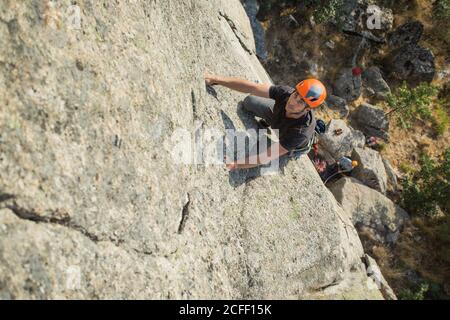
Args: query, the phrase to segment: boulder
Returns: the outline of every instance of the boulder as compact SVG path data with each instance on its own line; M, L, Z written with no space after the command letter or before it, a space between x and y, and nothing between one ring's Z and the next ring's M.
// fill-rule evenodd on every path
M352 172L352 176L359 180L366 185L386 195L387 187L387 176L383 161L381 155L376 151L372 149L368 148L355 148L352 153L351 160L357 160L359 164Z
M326 103L327 105L330 109L338 112L341 118L347 118L349 114L349 108L347 104L346 100L340 97L331 94L327 96Z
M391 91L390 87L384 79L379 68L374 66L367 69L362 73L363 86L369 90L369 95L374 97L380 100L386 100Z
M416 44L410 44L391 52L386 59L384 64L386 69L390 72L389 76L398 80L407 81L410 85L415 86L423 82L431 82L436 74L435 58L434 55L430 49L422 47Z
M321 147L328 151L333 157L336 161L341 157L350 155L354 148L360 148L364 147L365 143L365 138L363 133L359 131L355 130L350 127L342 120L330 120L332 121L328 124L326 132L320 136L319 141ZM340 131L343 132L340 134L336 134Z
M398 185L398 180L399 176L398 172L394 169L389 160L383 158L383 163L386 171L388 184L388 189L392 191L394 191L397 189Z
M82 15L80 29L62 22L59 28L45 22L65 15L73 1L54 1L56 14L47 16L46 7L35 1L0 1L0 155L0 299L301 299L314 290L328 298L341 297L340 289L355 299L379 297L380 293L365 286L368 277L361 269L362 245L346 214L323 185L312 164L306 157L287 162L277 174L252 176L248 170L228 173L223 164L205 165L191 161L186 164L177 157L175 138L181 133L187 148L200 136L199 123L224 133L228 124L242 131L251 119L235 112L243 98L241 94L216 85L214 95L206 91L203 77L206 69L214 73L239 76L250 80L270 83L270 79L254 53L254 42L249 20L238 0L182 0L177 1L76 1ZM339 289L326 294L322 289L339 285Z
M418 44L422 36L424 29L424 27L422 23L418 21L413 21L404 24L398 28L388 36L388 43L391 49L397 49L409 45L414 44L412 45Z
M380 290L386 300L398 300L396 295L384 277L376 261L366 253L363 259L366 266L367 274L370 278L372 278L374 282Z
M391 244L396 242L403 226L410 216L402 209L385 196L377 191L366 186L356 179L349 177L345 177L330 185L329 188L337 200L342 206L347 214L351 217L353 224L357 227L360 232L364 232L369 234L370 238L381 243Z
M389 122L384 111L372 105L366 103L362 103L358 108L355 113L355 117L359 127L363 133L367 136L373 136L381 138L389 142Z
M391 30L393 28L394 22L394 15L392 9L384 7L381 8L381 10L377 10L377 13L381 11L380 16L380 27L374 26L375 30L383 32L387 32ZM373 10L371 14L376 13Z
M361 87L362 83L361 79L361 75L353 75L352 68L343 68L338 74L336 79L334 83L334 94L344 99L348 102L351 102L356 100L360 97L361 93Z
M341 22L343 31L359 32L366 30L370 30L370 32L383 33L392 29L394 20L393 11L388 8L376 6L373 6L373 1L367 0L344 0L339 11L339 16L336 18ZM375 19L376 16L380 19Z

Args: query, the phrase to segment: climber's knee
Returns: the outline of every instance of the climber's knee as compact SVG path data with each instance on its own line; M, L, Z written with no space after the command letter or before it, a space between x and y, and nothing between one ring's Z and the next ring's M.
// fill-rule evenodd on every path
M250 112L252 111L252 106L256 105L255 104L255 97L251 95L249 95L244 99L243 104L244 109Z
M243 105L244 109L248 111L248 107L252 100L252 96L251 95L246 97L245 98L243 102L242 103L242 107Z

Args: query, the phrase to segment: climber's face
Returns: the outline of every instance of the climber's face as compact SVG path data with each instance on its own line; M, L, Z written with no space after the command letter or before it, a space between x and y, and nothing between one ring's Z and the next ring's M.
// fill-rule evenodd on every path
M299 113L308 108L306 104L296 90L290 97L287 103L286 107L286 111L288 111L290 113Z

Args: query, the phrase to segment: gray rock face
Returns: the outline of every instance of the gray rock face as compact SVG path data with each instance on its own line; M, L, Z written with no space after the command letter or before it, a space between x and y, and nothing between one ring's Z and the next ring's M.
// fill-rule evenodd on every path
M367 275L361 269L362 245L349 219L320 181L312 164L305 157L287 164L283 174L263 176L250 180L247 172L228 173L223 166L182 165L174 161L172 135L181 127L193 133L199 122L208 127L223 130L231 123L239 130L251 119L240 119L235 109L244 95L216 86L214 96L206 92L203 77L206 68L215 73L240 76L255 81L268 82L269 78L253 53L254 45L250 24L240 2L215 0L169 1L99 2L78 2L82 13L81 29L69 28L67 21L58 22L68 8L69 1L60 2L50 11L44 4L28 1L0 1L0 99L3 104L0 115L0 298L182 299L187 298L302 298L317 295L327 298L381 298L380 291L367 287Z
M398 300L394 292L382 274L380 269L377 263L373 258L366 254L363 259L367 269L368 276L372 278L376 284L380 289L385 299L390 300Z
M363 86L370 91L370 95L378 99L382 100L386 100L391 91L390 87L384 79L379 68L374 66L367 69L362 73Z
M344 118L348 117L349 113L349 108L347 104L346 100L340 97L331 94L327 96L326 102L328 107L332 110L339 112L340 118Z
M381 138L387 141L389 140L389 122L384 111L376 107L366 103L361 104L355 112L355 116L360 128L366 136L373 136Z
M406 45L417 44L420 40L424 31L424 27L422 23L418 21L412 21L405 24L399 27L393 32L389 35L388 40L390 47L394 49L406 46Z
M417 85L421 82L431 82L436 74L435 58L433 53L430 49L422 47L418 44L422 36L424 29L423 24L417 21L412 21L401 26L389 35L389 46L393 49L385 61L386 70L389 70L390 76L401 80L405 80L412 85Z
M376 5L376 1L366 0L344 0L340 13L339 19L343 25L343 31L360 32L364 30L367 32L376 32L374 33L386 32L392 29L394 18L392 10L388 8L376 7L369 7L372 5ZM373 18L376 13L380 21L375 21ZM379 25L375 25L376 22L380 23Z
M348 102L351 102L356 100L360 97L361 93L361 85L362 87L361 75L354 76L351 68L345 68L340 71L338 75L334 84L334 94L344 99Z
M390 76L400 80L404 80L413 85L417 85L422 82L431 82L436 74L435 57L431 50L415 44L411 44L393 51L388 57L385 64L386 69L390 71Z
M342 206L346 213L350 215L355 226L361 231L369 234L375 240L384 243L396 243L400 230L409 217L407 213L382 194L364 185L359 181L353 178L348 177L344 177L331 185L329 188L337 200Z
M365 143L365 138L363 133L350 127L342 120L332 120L328 126L326 133L320 136L320 142L321 147L328 151L333 157L336 161L340 158L344 156L349 156L354 148L360 148L364 147ZM342 131L342 134L338 134L339 131Z
M398 185L398 177L399 175L392 165L389 160L383 158L383 162L386 172L388 180L388 189L392 190L390 191L394 191L397 189Z
M355 148L352 153L352 159L358 161L359 165L352 172L352 176L356 178L368 186L386 195L387 185L387 176L385 168L380 154L376 151L369 148Z

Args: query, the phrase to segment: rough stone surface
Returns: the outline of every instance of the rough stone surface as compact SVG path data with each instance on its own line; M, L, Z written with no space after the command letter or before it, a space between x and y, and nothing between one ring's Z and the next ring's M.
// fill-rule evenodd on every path
M381 138L387 141L389 140L389 122L384 111L376 107L366 103L362 103L358 108L355 113L356 119L361 130L366 136L372 136Z
M282 174L249 178L249 171L228 173L224 166L180 165L172 159L173 143L171 136L179 127L192 131L199 125L222 130L233 125L239 130L252 123L250 118L240 118L236 110L244 95L216 86L212 95L206 92L203 77L206 68L215 73L238 76L257 81L270 81L255 55L251 26L239 1L206 0L109 2L77 1L82 13L82 29L70 29L62 17L72 1L60 1L50 13L43 1L0 1L0 135L0 298L19 298L156 298L301 298L316 294L329 298L381 298L380 291L367 287L368 276L361 270L362 245L349 219L323 185L309 160L304 157L285 166Z
M368 186L384 194L386 193L387 189L387 176L383 161L381 155L376 151L372 149L368 148L355 148L352 153L352 159L358 161L359 165L352 171L352 176L356 178Z
M414 44L410 44L393 51L389 55L386 59L385 66L386 70L389 70L390 74L389 76L399 80L403 80L412 85L417 85L423 82L431 82L436 74L435 58L433 53L430 49Z
M383 158L383 162L386 172L388 180L388 189L392 191L394 191L397 189L398 185L398 179L399 175L392 165L389 160Z
M326 102L328 107L332 110L334 110L338 112L341 118L345 118L348 117L349 113L349 108L347 104L346 100L340 97L333 95L329 94L331 95L327 96Z
M356 100L360 97L361 93L361 87L362 85L361 76L354 76L351 68L345 68L340 71L338 75L334 84L334 94L344 99L348 102L351 102Z
M392 289L382 274L380 269L377 263L373 258L366 254L365 255L363 259L365 264L366 264L368 275L373 279L376 284L380 289L385 299L390 300L398 300L397 297Z
M391 92L390 88L386 81L384 80L380 70L378 67L374 66L367 69L362 73L363 86L372 92L369 94L377 99L386 100L388 96Z
M321 135L319 140L320 146L329 152L333 157L336 160L344 156L348 156L352 153L353 149L358 147L360 148L364 147L365 143L365 138L363 133L350 127L342 120L332 120L327 127L325 134ZM342 133L339 135L335 134L336 130L342 130Z
M351 216L354 224L360 231L369 232L372 238L383 243L395 243L402 227L409 217L407 213L382 194L366 186L356 179L349 177L344 177L328 187L337 200L342 206L347 214Z
M394 20L394 16L391 9L378 6L377 14L379 14L380 21L380 26L372 26L374 20L371 18L376 11L368 7L371 5L377 5L376 1L368 0L344 0L342 7L339 12L340 12L339 20L341 21L343 30L345 31L360 32L363 30L370 30L370 32L383 33L392 29Z
M399 27L393 32L389 35L388 40L389 46L393 49L399 48L408 45L413 44L417 44L420 40L424 31L424 27L422 23L418 21L412 21L407 23L406 23Z

